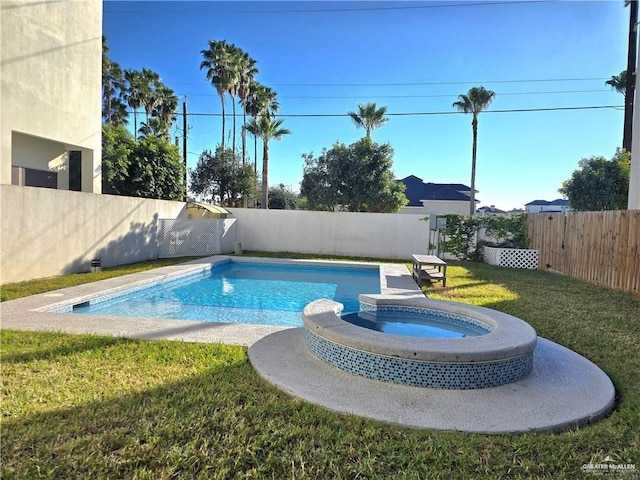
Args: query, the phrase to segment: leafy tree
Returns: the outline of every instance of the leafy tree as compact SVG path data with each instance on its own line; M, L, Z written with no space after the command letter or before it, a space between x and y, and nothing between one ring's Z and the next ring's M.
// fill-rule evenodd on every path
M122 125L103 125L102 130L102 192L108 194L123 195L127 195L128 187L126 186L128 178L132 152L136 146L136 142L132 134Z
M482 87L472 87L467 94L459 94L459 101L454 102L452 106L465 114L472 113L472 129L473 133L472 152L472 161L470 195L470 214L472 217L475 213L475 188L476 166L477 143L478 117L479 113L489 107L495 95L495 92L488 90Z
M287 189L284 184L280 183L278 187L273 187L269 189L269 209L286 209L291 210L299 208L299 198L297 194Z
M171 200L182 200L184 190L183 180L184 176L184 164L178 148L167 140L153 135L148 135L140 138L132 153L129 170L130 196Z
M234 154L232 149L223 149L220 145L214 154L209 150L204 150L200 156L196 168L190 171L191 191L198 195L204 195L210 197L212 203L220 203L230 206L235 206L240 199L244 196L251 198L255 197L257 190L257 183L255 174L250 165L240 165L238 157Z
M325 149L317 159L312 154L304 155L305 164L300 193L307 198L310 208L318 210L329 210L342 209L355 212L395 212L408 203L404 193L404 185L395 181L392 171L392 162L393 150L389 144L378 145L367 136L349 146L337 142L329 151Z
M282 127L283 119L276 119L263 115L257 120L251 120L246 129L251 133L262 138L263 142L263 157L262 180L262 193L261 208L268 209L268 183L269 149L268 144L270 140L280 140L283 136L291 133L291 131Z
M605 85L611 86L616 92L620 93L626 97L627 72L625 69L619 75L615 75L605 82Z
M175 200L181 199L183 194L183 178L184 166L177 146L172 145L165 139L152 135L142 136L137 143L131 134L123 126L103 126L103 192L126 196Z
M579 211L623 210L627 208L629 180L630 176L630 153L619 148L613 158L609 160L601 156L595 156L581 159L579 163L580 168L574 171L570 179L563 182L563 186L559 189L560 193L566 196L572 209Z
M384 116L386 112L386 106L378 108L375 102L364 104L358 104L358 112L353 112L351 111L347 113L354 123L357 128L364 128L366 133L366 137L370 138L372 131L380 127L386 123L389 120Z

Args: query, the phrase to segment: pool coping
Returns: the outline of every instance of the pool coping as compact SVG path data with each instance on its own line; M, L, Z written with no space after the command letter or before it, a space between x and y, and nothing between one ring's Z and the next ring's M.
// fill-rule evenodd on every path
M529 376L516 382L494 387L463 390L413 386L371 379L344 371L319 359L309 352L304 339L304 327L274 333L253 344L248 351L250 362L263 379L290 395L341 414L354 415L411 428L490 434L520 434L534 432L558 432L591 424L603 418L612 410L615 400L615 389L609 377L596 365L572 350L540 337L534 352L533 371Z
M380 295L360 295L360 301L374 305L379 303L386 306L393 305L437 310L466 316L488 325L492 330L487 334L463 338L417 338L383 333L354 325L343 320L340 316L340 304L330 300L317 300L308 305L303 312L303 320L306 327L313 333L332 342L378 355L401 358L416 361L449 362L453 363L498 361L528 354L536 347L537 334L531 326L519 318L492 309L443 300L437 300L424 297L400 298L382 294Z
M240 256L217 255L183 263L97 281L0 303L0 328L33 331L51 331L76 334L95 334L116 336L135 339L157 340L162 339L192 342L223 343L231 345L249 346L265 336L291 327L171 320L62 313L53 313L47 310L69 303L80 303L97 296L147 285L208 269L214 264L228 261L312 265L324 265L341 264L367 268L380 267L381 279L381 291L386 294L409 296L424 296L411 277L405 265L399 264L313 260L302 260Z

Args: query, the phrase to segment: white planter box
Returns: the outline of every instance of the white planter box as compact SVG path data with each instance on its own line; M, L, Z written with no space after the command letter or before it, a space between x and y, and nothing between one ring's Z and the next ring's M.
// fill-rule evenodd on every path
M537 269L539 262L539 250L502 248L484 246L484 259L485 263L506 267L516 268Z

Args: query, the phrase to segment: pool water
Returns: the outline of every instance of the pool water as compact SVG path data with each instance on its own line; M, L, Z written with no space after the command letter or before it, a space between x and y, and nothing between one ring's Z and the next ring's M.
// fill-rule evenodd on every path
M72 312L87 315L106 315L214 322L253 324L302 327L301 312L308 303L323 298L343 303L345 312L359 310L358 295L362 293L380 293L380 276L379 269L336 267L238 263L229 262L213 268L208 273L192 275L106 300L97 299L73 307Z
M353 312L342 315L343 320L358 326L385 333L421 338L459 338L477 336L487 334L490 330L473 323L455 319L450 316L444 316L435 310L420 312L382 311L372 311Z

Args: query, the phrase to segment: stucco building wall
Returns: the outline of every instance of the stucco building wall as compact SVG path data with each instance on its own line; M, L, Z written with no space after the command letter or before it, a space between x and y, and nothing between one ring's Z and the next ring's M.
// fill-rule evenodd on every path
M101 193L101 92L102 2L98 0L57 1L19 0L3 0L0 4L0 77L1 119L0 184L11 184L17 179L16 170L11 166L53 172L58 176L56 188L69 189L69 157L67 152L73 151L81 153L81 191Z

